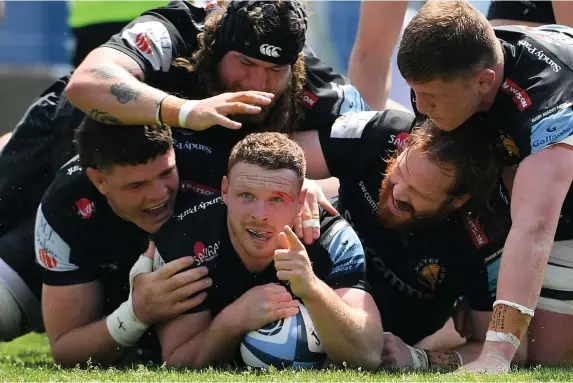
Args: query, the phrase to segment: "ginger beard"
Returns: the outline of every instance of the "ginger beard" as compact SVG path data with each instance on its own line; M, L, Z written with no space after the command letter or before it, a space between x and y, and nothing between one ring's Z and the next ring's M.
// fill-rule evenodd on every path
M393 182L393 178L399 179L403 183L403 179L394 176L398 169L398 157L393 157L387 161L387 170L380 189L377 214L383 226L389 229L402 230L422 230L430 228L443 221L457 208L451 203L455 198L444 192L435 195L441 202L426 203L426 206L417 208L413 202L400 200L399 198L395 198L395 188L397 184ZM438 169L439 173L435 171L435 182L446 184L453 182L452 178ZM402 158L405 163L414 153L410 154L406 153ZM425 165L432 163L435 168L439 168L431 159L424 160L429 162Z

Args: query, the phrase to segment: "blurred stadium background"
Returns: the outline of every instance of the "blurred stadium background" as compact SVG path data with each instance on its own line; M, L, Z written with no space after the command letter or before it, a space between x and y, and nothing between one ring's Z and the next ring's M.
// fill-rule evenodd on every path
M68 27L68 4L64 1L29 1L15 0L6 2L5 16L0 28L0 114L1 118L0 134L12 130L35 97L55 78L71 70L71 54L74 44L74 38ZM322 59L341 73L347 74L349 56L352 48L358 23L360 1L310 1L309 44ZM408 106L408 93L397 71L393 70L391 98ZM421 1L411 1L405 22L414 15L420 5ZM489 1L475 1L474 3L483 13L487 12Z

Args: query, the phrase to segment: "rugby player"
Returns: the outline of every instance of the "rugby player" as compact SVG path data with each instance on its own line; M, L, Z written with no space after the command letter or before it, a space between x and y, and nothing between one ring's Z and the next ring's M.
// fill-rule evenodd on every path
M59 172L42 199L35 221L34 241L37 262L42 266L42 313L52 355L56 363L70 367L78 363L124 364L139 360L159 361L159 345L152 324L164 321L196 306L206 298L204 293L188 298L207 286L206 268L197 268L174 275L192 264L192 258L184 257L166 265L161 271L137 275L151 269L151 264L137 261L149 246L149 239L172 215L179 182L170 128L154 126L132 126L119 128L87 118L76 131L78 158L71 159Z
M313 321L319 342L330 359L372 370L380 365L383 337L378 310L365 284L365 266L364 251L356 234L341 216L329 217L325 214L320 222L322 235L314 244L305 247L290 228L305 199L302 187L306 168L304 154L300 147L282 133L253 133L237 143L230 155L227 175L222 178L222 196L198 197L187 196L178 200L175 216L155 235L156 250L154 261L160 272L162 263L176 259L193 251L197 266L207 265L213 285L207 289L207 300L188 313L158 326L163 358L167 364L200 368L232 360L237 356L240 342L247 331L256 330L271 322L298 313L299 300L305 305Z
M372 289L372 294L381 314L384 330L394 335L385 337L385 344L395 337L402 339L409 347L408 359L396 361L398 366L418 369L439 368L456 368L477 358L491 315L501 251L510 225L510 213L503 186L496 184L500 169L494 146L478 126L470 125L451 133L443 133L429 121L411 131L415 114L389 110L382 112L364 112L341 116L330 129L317 132L302 132L295 135L305 151L309 177L317 179L334 176L340 180L339 196L334 206L358 233L367 255L367 280ZM454 312L455 301L463 295L469 306L471 335L467 343L453 349L443 341L433 344L433 350L421 350L421 341L441 329ZM392 357L392 348L385 347L384 362Z
M570 189L573 178L573 68L573 28L556 25L535 27L523 26L506 26L493 28L477 10L465 1L429 1L420 10L405 29L398 53L398 67L413 91L416 111L431 118L441 130L454 130L467 119L482 119L483 131L498 132L505 145L507 169L505 183L511 194L512 227L504 247L493 317L481 357L467 368L473 370L506 371L530 323L529 363L551 365L572 360L569 351L573 342L573 284L573 194Z
M72 101L93 117L108 123L118 122L110 114L128 124L136 123L136 117L146 124L156 124L157 101L172 93L200 101L188 120L192 129L194 122L204 121L197 111L208 109L213 113L200 113L208 119L218 113L260 112L257 121L242 120L245 125L238 131L215 126L203 132L182 128L173 128L174 146L178 159L187 165L180 168L180 191L208 195L219 191L221 177L225 174L228 156L233 145L253 129L267 130L316 129L331 125L339 114L368 108L359 94L347 79L334 72L314 55L307 46L303 51L306 29L306 14L300 2L283 1L269 2L233 2L232 11L210 5L206 10L186 2L175 2L164 8L155 9L138 18L101 48L96 49L75 73L67 89ZM73 132L86 115L67 101L64 91L70 79L66 76L51 85L29 109L0 157L0 236L13 232L11 236L0 240L0 254L6 266L0 260L0 334L2 339L8 340L42 326L38 320L40 283L31 266L34 256L32 237L35 209L59 168L74 156ZM281 46L277 57L241 46L232 36L260 38L262 45L274 39L283 39L287 45ZM298 219L294 230L308 244L318 237L319 229L312 226L318 210L303 209L302 219ZM273 107L263 112L253 106L246 109L234 101L260 99L252 92L243 93L244 88L273 92ZM163 123L175 127L180 125L163 114L168 106L185 100L170 96L164 100L161 117ZM246 14L254 24L242 24L243 28L236 27L236 20ZM228 26L223 36L216 37L224 23ZM187 71L191 62L197 64L195 70ZM328 208L328 203L318 194L321 204ZM215 42L208 50L204 42ZM172 65L171 57L183 66ZM221 114L214 123L221 123ZM15 307L25 308L17 313Z
M307 15L301 1L233 1L220 6L214 1L205 8L195 6L189 2L173 1L168 6L148 11L128 25L107 43L92 52L72 75L66 91L71 103L95 119L126 124L163 124L176 128L173 132L179 159L192 165L181 176L183 188L205 194L219 192L221 178L225 173L228 156L233 145L252 131L279 131L285 133L300 130L329 128L340 114L369 109L358 91L344 78L322 63L305 44ZM302 218L309 222L311 216Z

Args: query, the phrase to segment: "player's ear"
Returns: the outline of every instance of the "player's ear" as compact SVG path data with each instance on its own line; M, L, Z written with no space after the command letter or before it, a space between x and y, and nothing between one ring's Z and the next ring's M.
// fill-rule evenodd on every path
M462 196L455 198L452 203L452 207L456 210L462 207L471 197L470 195L466 193Z
M478 71L476 75L477 80L479 87L479 92L482 94L488 94L495 85L496 75L495 71L491 69L483 69Z
M223 176L221 187L221 190L223 201L226 205L227 203L227 198L229 183L227 176Z
M105 174L100 170L95 168L87 167L86 170L86 174L89 179L92 183L98 190L102 194L106 197L108 190L108 186L107 186Z
M302 188L299 194L298 200L297 213L297 214L301 212L305 202L307 194L307 190L306 188Z

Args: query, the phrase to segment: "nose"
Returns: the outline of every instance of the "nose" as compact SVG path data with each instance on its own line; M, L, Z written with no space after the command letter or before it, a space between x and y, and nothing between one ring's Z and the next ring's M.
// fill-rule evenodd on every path
M420 113L424 114L428 114L429 113L434 109L435 105L429 100L426 97L416 93L416 107Z
M149 199L155 201L160 201L165 199L169 194L169 188L167 183L162 181L157 181L155 182L154 182L151 188L150 192L148 196Z
M392 195L394 199L394 200L406 202L407 201L406 192L406 187L403 183L399 183L395 185L394 186L392 190Z
M252 218L257 221L263 221L267 219L267 210L265 201L260 201L260 200L255 202L253 207L252 214Z
M250 68L246 85L247 85L247 90L265 91L267 88L267 73L265 68L259 66L255 66Z

